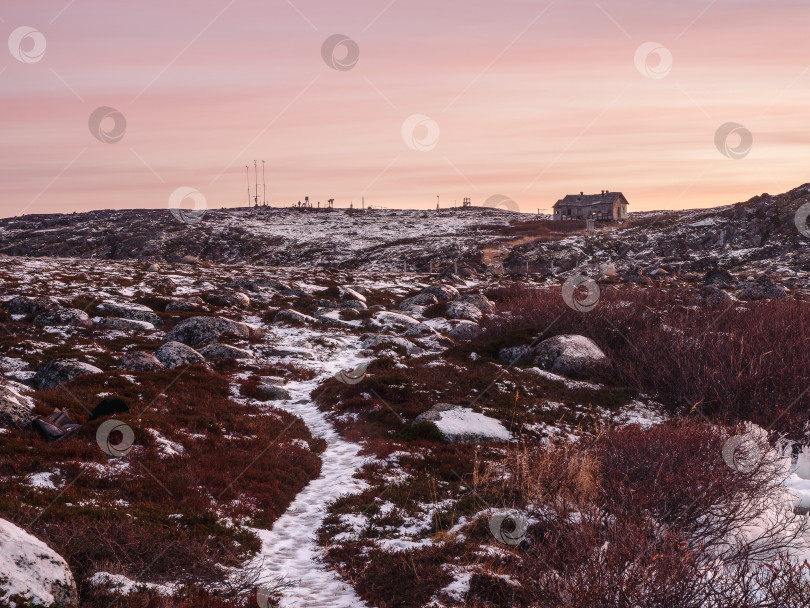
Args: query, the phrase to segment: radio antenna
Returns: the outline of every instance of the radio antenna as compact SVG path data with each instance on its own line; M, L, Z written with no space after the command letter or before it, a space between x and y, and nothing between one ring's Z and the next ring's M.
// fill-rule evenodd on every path
M250 203L251 195L250 191L249 172L249 166L245 164L246 172L247 187L248 197L248 207L250 207Z
M263 203L266 207L266 191L265 170L265 160L262 160L263 172Z

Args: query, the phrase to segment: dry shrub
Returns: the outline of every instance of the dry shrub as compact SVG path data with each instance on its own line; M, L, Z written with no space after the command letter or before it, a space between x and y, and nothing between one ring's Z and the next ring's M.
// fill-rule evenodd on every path
M635 427L609 431L592 441L575 446L517 447L507 462L499 490L534 521L522 546L511 549L521 562L507 573L527 594L513 597L515 606L592 607L681 606L699 608L730 606L762 607L779 605L783 601L797 606L810 600L810 569L787 554L809 547L810 520L773 507L781 497L784 468L774 453L768 451L750 471L736 471L725 464L720 453L728 434L706 424L684 423L645 430ZM471 589L467 602L486 600ZM766 439L758 439L763 455L767 449Z
M613 362L612 370L602 380L631 387L664 403L675 413L687 413L696 409L732 424L745 419L795 433L803 432L810 409L810 351L807 347L807 336L810 332L810 304L793 299L753 302L725 307L691 306L692 295L687 291L656 288L603 288L599 302L591 312L575 312L562 301L560 289L514 289L508 294L501 294L500 314L487 320L488 331L472 344L472 348L495 358L500 347L566 333L580 334L592 338L606 353Z

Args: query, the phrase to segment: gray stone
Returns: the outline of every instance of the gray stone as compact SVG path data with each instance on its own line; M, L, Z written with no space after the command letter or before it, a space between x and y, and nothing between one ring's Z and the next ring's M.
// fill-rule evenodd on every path
M548 371L565 375L579 374L598 370L603 368L610 362L603 351L589 338L578 335L559 335L540 342L533 350L535 355L535 364Z
M426 421L432 422L442 433L446 441L451 443L470 442L506 441L511 440L511 433L497 420L462 406L444 403L439 403L415 418L413 424Z
M249 308L251 302L249 296L241 292L222 292L224 293L211 294L206 297L206 302L215 306L226 307L235 307L245 309Z
M721 269L711 269L704 275L703 280L704 285L715 285L725 287L732 287L737 281L727 270Z
M404 348L407 354L413 356L417 356L424 353L424 349L414 344L410 341L401 337L382 334L375 334L369 333L361 335L361 348L366 349L381 345L387 345L398 346Z
M432 285L422 290L421 293L434 295L438 301L448 301L458 297L459 293L457 289L450 285Z
M119 330L133 330L148 331L155 330L155 326L151 323L133 319L110 317L99 317L94 320L94 325L105 328Z
M481 326L474 322L466 320L454 320L449 322L450 326L448 333L449 337L455 340L467 341L472 340L480 335L482 331Z
M500 350L498 355L498 359L510 365L513 365L522 361L527 362L533 358L534 354L533 349L528 345L519 345L517 346L507 347Z
M41 390L54 387L73 380L82 375L89 374L102 373L102 370L92 365L72 359L56 359L49 362L36 373L32 380L33 385L37 388Z
M416 306L430 306L438 303L438 298L432 293L427 293L423 292L415 296L410 297L402 301L399 306L399 310L408 310Z
M119 364L119 369L131 371L160 371L165 369L165 366L153 355L149 353L141 351L132 351L124 354Z
M27 428L30 424L33 418L33 403L29 398L24 396L15 389L0 383L0 428L16 428L20 429Z
M306 324L316 323L318 321L313 317L301 313L292 309L279 310L274 317L273 322L275 323L284 322L288 322Z
M167 294L173 293L177 289L177 285L171 278L163 276L158 276L145 281L145 283L158 293Z
M150 308L144 305L133 303L126 303L109 301L105 301L97 307L98 312L105 313L113 317L147 322L155 326L161 325L161 318Z
M73 308L60 308L56 309L47 310L37 315L34 319L34 324L45 326L71 326L87 328L92 327L92 321L87 313L81 310Z
M455 300L447 304L446 313L447 317L451 319L462 319L474 322L480 321L483 316L482 311L472 303Z
M339 304L338 307L341 309L350 309L359 311L366 310L367 306L364 302L357 300L349 300Z
M25 296L16 296L8 302L7 306L9 314L19 315L22 314L37 314L43 311L53 309L60 308L61 304L55 298L48 296L29 297Z
M199 364L206 365L206 360L199 352L181 342L171 341L163 345L156 351L154 356L158 360L168 369L174 369L181 366Z
M779 299L783 299L787 297L787 292L782 286L777 284L766 275L762 275L754 281L748 281L737 286L738 292L737 297L742 300Z
M341 287L339 288L341 295L341 297L345 299L349 299L366 303L366 297L355 290L349 287Z
M286 388L272 384L261 384L256 388L269 400L288 400L292 399L292 396Z
M252 354L248 351L226 344L209 344L198 351L206 359L244 359L251 358Z
M260 327L247 324L216 316L199 316L184 320L172 329L166 336L166 341L176 341L191 346L197 346L214 341L225 335L246 339L251 338L260 338L264 332Z
M65 608L78 606L78 596L76 584L67 562L45 543L5 519L0 519L0 546L2 550L4 569L0 576L0 597L14 596L18 606L48 606L52 608Z

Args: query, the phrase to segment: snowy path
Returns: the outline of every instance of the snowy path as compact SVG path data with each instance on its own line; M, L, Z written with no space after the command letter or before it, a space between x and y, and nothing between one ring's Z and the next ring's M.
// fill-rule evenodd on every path
M326 440L327 448L321 456L322 462L321 476L307 485L297 496L289 508L274 524L272 530L256 530L263 544L258 559L262 565L261 583L269 583L280 577L301 582L288 592L280 607L305 607L353 608L368 606L355 593L353 589L335 574L327 571L317 560L320 554L314 536L324 517L326 505L343 494L362 491L363 483L351 477L363 464L363 458L357 455L362 446L342 440L332 426L309 398L311 391L328 376L356 364L361 360L352 358L332 361L324 365L324 375L312 381L285 384L293 397L290 401L280 402L277 406L301 418L314 436L320 436Z

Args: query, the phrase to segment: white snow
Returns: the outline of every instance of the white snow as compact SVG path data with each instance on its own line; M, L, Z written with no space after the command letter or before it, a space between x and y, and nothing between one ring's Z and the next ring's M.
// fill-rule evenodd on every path
M468 409L460 407L440 412L438 419L432 421L447 438L478 435L500 440L511 440L512 436L499 420L487 416Z
M142 582L136 582L123 575L117 574L113 574L103 571L99 571L92 575L88 580L90 584L112 590L121 595L127 596L142 589L146 589L155 591L163 595L169 596L173 595L176 589L173 585L164 585Z
M328 503L343 495L362 491L366 484L352 477L365 461L358 454L361 446L342 440L309 395L325 378L345 369L357 367L364 360L356 355L356 351L342 350L339 357L328 359L320 364L320 374L315 380L289 383L284 387L292 394L293 399L275 404L301 418L314 436L326 439L327 447L322 456L321 476L307 485L297 496L289 508L274 524L272 530L255 530L262 542L262 548L252 564L261 566L260 584L268 584L283 577L299 584L286 592L280 606L285 607L300 607L351 608L366 606L350 585L318 563L321 551L316 545L314 534L321 524ZM273 328L273 344L285 339L284 330ZM315 334L303 329L296 329L297 337Z

